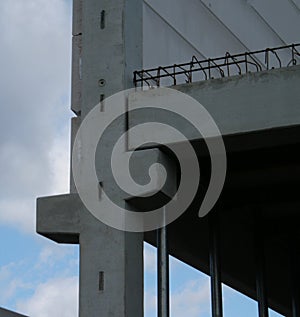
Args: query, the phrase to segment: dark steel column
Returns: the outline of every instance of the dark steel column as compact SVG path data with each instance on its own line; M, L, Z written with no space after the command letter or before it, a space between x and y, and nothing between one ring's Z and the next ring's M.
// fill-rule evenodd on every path
M157 283L158 289L158 317L169 317L169 258L167 244L167 226L157 230L157 274L158 279Z
M259 317L269 317L268 310L268 301L266 284L265 279L265 250L264 243L263 224L263 220L261 216L260 218L258 212L255 216L254 229L254 252L256 267L256 287L258 306Z
M212 314L213 317L223 317L222 293L221 270L219 251L219 227L217 214L214 212L210 215L209 224L209 257L210 265L211 287L211 292Z
M295 242L293 238L290 244L290 259L291 263L290 267L291 283L291 288L292 310L292 317L300 317L300 289L299 285L300 281L300 274L299 269L300 271L299 251Z

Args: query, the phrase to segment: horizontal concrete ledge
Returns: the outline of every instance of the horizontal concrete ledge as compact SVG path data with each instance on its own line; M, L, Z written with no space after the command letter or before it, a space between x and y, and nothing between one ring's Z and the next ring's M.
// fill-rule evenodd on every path
M180 85L171 87L192 97L204 106L216 123L223 136L229 136L255 133L282 128L294 127L300 125L300 66L294 66L292 67L277 69L227 78L215 79L203 82ZM130 128L142 122L164 122L169 123L184 134L188 139L193 141L201 139L201 135L188 124L183 124L181 119L169 112L166 117L162 116L158 117L153 110L144 109L146 111L129 113L129 126ZM140 107L141 104L150 106L154 99L160 97L156 89L146 91L137 91L130 99L129 106L129 110L134 110ZM145 136L141 135L133 135L129 133L129 147L133 148L142 141ZM175 143L179 141L175 137L171 138L169 143ZM187 107L183 103L182 107Z
M15 312L13 312L9 310L2 308L0 308L0 317L27 317L29 316L22 315Z
M36 229L38 233L46 237L59 243L72 243L77 244L79 241L79 213L80 209L84 208L82 202L77 194L65 194L67 195L62 195L47 197L37 198L37 216Z

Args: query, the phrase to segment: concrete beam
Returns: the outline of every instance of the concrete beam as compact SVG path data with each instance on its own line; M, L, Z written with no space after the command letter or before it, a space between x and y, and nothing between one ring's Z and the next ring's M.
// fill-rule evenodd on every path
M79 303L80 317L93 316L97 314L108 316L141 317L143 310L143 235L128 233L111 228L94 218L92 214L87 211L76 194L39 198L37 206L37 232L59 243L80 243L80 286Z
M0 308L0 317L27 317L24 315L22 315L15 312L13 312L9 310L2 308Z
M47 237L59 243L79 243L79 235L80 229L79 224L80 218L79 214L83 207L83 206L77 194L68 194L67 195L63 195L39 198L37 200L37 216L36 229L38 233Z
M173 88L189 95L201 103L209 112L214 119L224 137L229 136L263 132L267 130L292 127L300 124L300 92L299 88L300 76L300 66L285 68L231 77L175 86ZM142 92L136 92L134 97L129 104L129 109L134 110L141 104L148 104L154 97L157 93L156 89ZM168 115L168 120L191 140L195 141L201 139L200 135L191 129L189 125L181 125L176 116ZM157 121L154 112L144 110L140 116L136 115L129 115L129 127L133 127L140 122L149 121ZM129 132L129 146L134 147L143 140L143 135L135 135L133 139ZM179 142L174 137L170 136L170 143L175 142Z

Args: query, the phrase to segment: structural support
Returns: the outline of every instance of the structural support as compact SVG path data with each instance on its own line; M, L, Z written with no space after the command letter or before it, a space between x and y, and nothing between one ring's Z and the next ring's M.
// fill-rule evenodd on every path
M220 258L219 251L219 231L218 218L215 212L210 216L209 223L210 221L209 228L209 257L210 265L211 287L212 314L213 317L223 317L222 293L221 270Z
M157 230L157 265L158 287L158 317L169 317L169 259L167 243L167 227L165 226Z
M0 316L3 317L26 317L26 316L13 312L3 308L0 308Z
M76 194L39 198L37 202L37 232L59 243L80 243L80 269L79 276L80 280L79 301L79 317L101 316L106 317L143 317L143 236L138 233L130 233L111 228L96 219L86 209Z
M80 243L80 279L79 302L79 317L101 316L106 317L142 317L143 310L143 234L124 232L107 226L96 219L83 205L76 192L76 188L71 174L71 194L51 197L39 198L37 204L37 232L59 243ZM80 124L91 110L101 101L101 111L105 118L105 98L124 90L132 87L132 74L135 69L142 67L142 15L143 11L142 0L73 0L73 44L72 67L72 103L71 108L77 117L72 120L72 146ZM101 164L104 154L100 152L95 159L97 167ZM125 122L118 127L121 136L125 131ZM123 198L116 195L120 204L126 204ZM105 186L109 188L107 175ZM107 144L112 141L108 139ZM78 169L82 168L80 163Z
M265 257L264 238L262 222L263 220L258 216L258 212L256 215L254 225L255 226L254 233L255 233L254 240L254 251L256 266L256 286L258 306L259 317L268 317L268 301L266 284L265 277Z
M291 289L292 311L292 317L300 317L300 290L299 286L300 276L299 267L300 265L299 256L296 244L295 245L294 239L291 239L290 246L290 260L291 264L290 268L291 284Z

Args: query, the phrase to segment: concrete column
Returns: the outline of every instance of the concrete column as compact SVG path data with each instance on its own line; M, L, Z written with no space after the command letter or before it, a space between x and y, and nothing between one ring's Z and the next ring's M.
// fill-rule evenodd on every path
M142 0L84 0L81 6L77 6L79 11L77 14L81 15L81 19L74 15L74 28L77 34L82 34L82 46L81 57L76 51L73 51L73 59L81 59L77 64L77 60L73 65L80 64L81 92L81 111L83 117L102 99L124 89L132 87L133 71L142 67ZM76 82L73 82L73 91L77 92ZM74 0L76 4L82 0Z
M142 0L74 0L73 33L73 79L72 88L75 104L72 104L72 108L79 117L72 122L72 143L80 123L93 107L115 93L132 87L133 71L142 67ZM80 232L79 236L80 246L80 317L107 316L143 316L143 235L122 232L111 228L99 222L83 208L80 213ZM76 190L71 179L71 191L76 193ZM101 111L105 112L105 102ZM125 126L121 126L121 130L125 131Z
M76 193L76 189L71 175L71 194L37 199L37 232L59 243L80 243L80 278L79 311L80 317L139 317L143 316L143 235L124 232L108 227L96 219L85 209ZM72 119L72 145L81 122L90 110L102 100L119 91L132 87L133 71L142 67L142 0L73 0L73 43L72 66L72 100L71 108L77 117ZM125 126L119 127L124 133Z
M94 218L84 207L77 194L71 194L37 199L37 232L59 243L80 243L80 278L79 317L143 317L143 236L139 234L123 232L107 226Z

